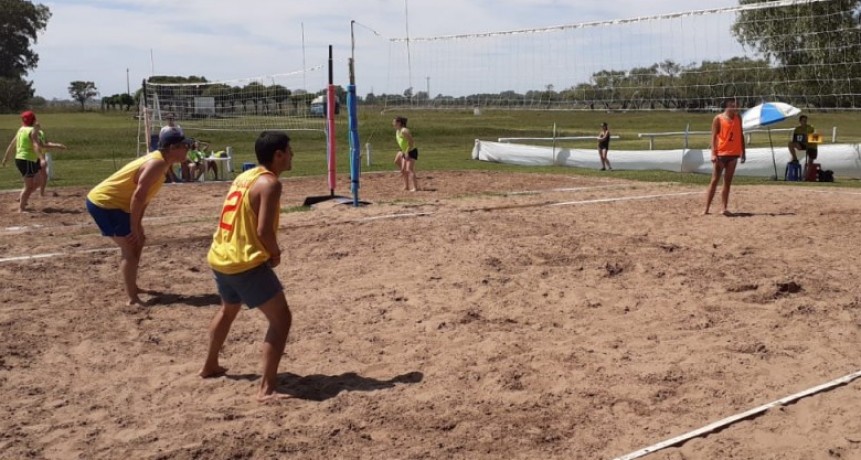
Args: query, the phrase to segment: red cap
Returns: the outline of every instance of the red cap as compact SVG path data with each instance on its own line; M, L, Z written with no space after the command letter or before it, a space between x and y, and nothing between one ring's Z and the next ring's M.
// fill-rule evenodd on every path
M26 111L21 114L21 116L22 120L25 126L31 126L34 124L36 120L36 116L34 112L30 111Z

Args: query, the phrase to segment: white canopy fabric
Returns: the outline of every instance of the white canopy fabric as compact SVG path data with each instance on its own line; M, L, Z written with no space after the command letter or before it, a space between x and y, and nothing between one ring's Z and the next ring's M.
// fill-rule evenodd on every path
M746 111L742 115L742 125L745 130L768 126L785 120L801 113L801 110L788 104L779 102L768 102L756 106Z
M513 144L476 140L472 154L472 158L477 160L528 166L548 166L553 165L577 167L591 169L600 169L601 165L597 149L578 149L558 148L546 147ZM681 172L711 174L712 166L709 150L693 149L685 150L609 151L609 160L615 170L657 170ZM836 179L861 179L861 144L829 144L819 146L817 162L823 170L833 170ZM736 175L768 178L774 174L771 148L766 148L747 149L747 163L738 165ZM787 147L775 148L775 156L778 167L778 174L782 176L786 164L791 158ZM804 154L800 152L800 161L804 161Z

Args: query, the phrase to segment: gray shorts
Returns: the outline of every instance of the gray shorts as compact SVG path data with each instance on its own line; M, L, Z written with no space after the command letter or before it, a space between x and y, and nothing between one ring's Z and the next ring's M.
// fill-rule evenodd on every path
M256 267L241 273L229 275L213 270L215 280L219 294L225 302L234 304L243 303L250 308L256 308L270 300L284 289L278 278L268 263L264 263Z

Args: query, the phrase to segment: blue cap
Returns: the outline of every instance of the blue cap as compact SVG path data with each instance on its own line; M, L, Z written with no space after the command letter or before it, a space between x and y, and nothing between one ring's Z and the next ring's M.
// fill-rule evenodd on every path
M161 149L167 148L173 145L182 144L191 147L194 141L193 139L185 137L183 131L178 128L171 128L161 131L159 135L158 148Z

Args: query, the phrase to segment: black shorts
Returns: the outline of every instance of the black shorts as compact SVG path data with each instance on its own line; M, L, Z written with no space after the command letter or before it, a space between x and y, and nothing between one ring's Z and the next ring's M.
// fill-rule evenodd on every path
M607 143L599 143L598 148L601 150L609 150L609 142Z
M738 160L741 156L718 156L717 159L724 165L726 165L734 161Z
M417 148L412 148L414 149L410 150L407 152L407 156L411 159L416 160L418 159L418 155L419 153Z
M809 161L812 161L817 159L818 155L818 149L816 148L812 148L808 147L806 150L806 155Z
M32 161L20 159L15 159L15 163L22 177L34 177L41 169L41 164L38 160L34 162Z

